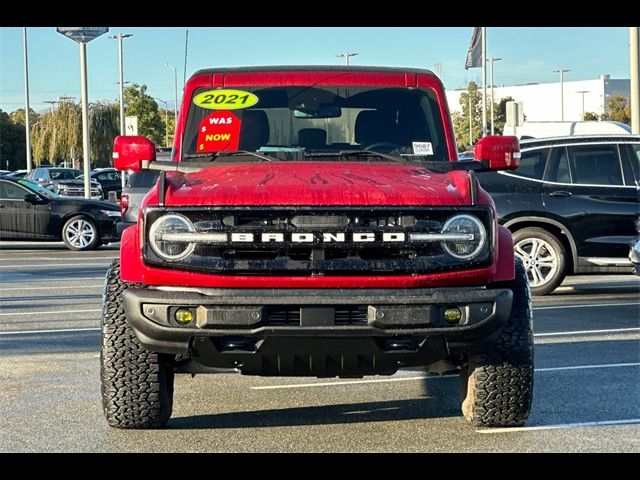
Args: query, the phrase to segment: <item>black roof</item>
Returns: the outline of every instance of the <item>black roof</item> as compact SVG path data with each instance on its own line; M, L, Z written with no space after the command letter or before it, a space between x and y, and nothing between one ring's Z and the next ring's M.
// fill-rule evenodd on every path
M521 148L530 148L542 146L551 146L560 144L575 143L593 143L606 141L607 142L640 142L640 135L618 134L592 134L588 135L576 135L552 137L525 139L519 141Z
M233 67L209 68L198 70L192 75L205 74L247 72L269 72L292 71L330 71L350 73L355 72L415 73L420 74L435 75L431 70L412 67L393 67L371 66L348 66L344 65L340 66L334 65L287 65L283 66L255 66Z

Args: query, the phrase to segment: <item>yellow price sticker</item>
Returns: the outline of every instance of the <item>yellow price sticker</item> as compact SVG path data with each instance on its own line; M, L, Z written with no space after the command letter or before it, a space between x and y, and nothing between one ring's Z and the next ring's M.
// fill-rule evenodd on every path
M216 90L211 90L200 93L194 97L193 102L202 108L216 110L231 110L248 108L256 104L259 99L255 94L245 91L230 89L220 89Z

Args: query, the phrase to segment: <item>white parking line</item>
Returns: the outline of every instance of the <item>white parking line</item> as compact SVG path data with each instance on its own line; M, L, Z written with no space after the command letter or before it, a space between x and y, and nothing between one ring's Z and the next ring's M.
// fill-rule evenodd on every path
M607 307L620 306L635 306L640 305L640 303L634 302L633 303L612 303L590 304L568 305L550 306L534 307L533 310L543 310L558 309L581 308Z
M427 376L422 375L420 376L398 378L392 378L365 380L349 381L323 382L298 384L259 386L249 387L254 390L272 390L281 389L304 388L331 386L359 384L380 383L407 381L414 381L428 379L437 379L448 378L457 375ZM610 368L631 367L640 366L640 361L633 363L602 364L598 365L586 365L559 367L551 367L535 369L535 372L539 372L575 370L588 369Z
M563 429L597 426L618 425L636 424L640 423L640 418L635 418L633 419L610 420L563 424L549 425L545 425L526 427L510 427L502 428L480 429L476 430L477 433L489 434L502 433L511 433L527 431Z
M54 286L32 287L18 287L4 288L0 288L0 292L11 291L17 291L40 290L44 290L67 289L87 289L102 288L104 284L97 284L93 285L76 285Z
M25 312L18 312L0 313L0 316L6 316L29 315L45 315L56 314L79 313L92 313L101 312L101 309L89 309L85 310L77 310L55 311L47 311Z
M79 263L70 263L50 265L49 264L19 265L6 265L0 266L0 269L18 268L22 269L23 268L46 268L68 266L73 266L77 267L80 266L84 267L89 266L108 266L111 262L99 263L83 263L77 262Z
M534 334L534 337L561 336L572 335L599 334L606 333L618 333L625 332L640 331L640 327L633 327L631 328L608 329L588 330L577 331L555 332L550 332L540 333Z
M90 327L85 328L62 329L40 330L36 330L14 331L0 332L0 335L21 335L28 334L61 333L79 332L94 331L100 331L100 328Z

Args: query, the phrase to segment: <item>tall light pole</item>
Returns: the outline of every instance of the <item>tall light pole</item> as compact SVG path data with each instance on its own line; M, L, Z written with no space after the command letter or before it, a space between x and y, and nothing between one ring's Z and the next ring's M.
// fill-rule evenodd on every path
M26 160L27 172L32 171L32 159L30 133L30 111L29 88L28 58L27 28L23 26L23 38L24 60L24 70L25 92L25 125L26 147Z
M357 53L352 53L347 51L347 52L339 54L336 55L336 57L345 59L345 65L348 66L349 66L349 58L353 56L357 56L359 54Z
M118 40L118 49L119 71L119 86L120 108L120 135L125 135L126 133L125 129L124 108L124 87L123 44L122 40L125 38L128 38L132 36L132 34L124 34L120 33L115 35L110 36L109 38Z
M487 92L486 87L487 81L486 62L487 64L486 51L486 27L481 27L482 36L481 41L481 56L482 78L483 93L482 94L482 137L485 137L487 134L487 113L486 108Z
M630 27L630 92L631 114L632 134L640 134L640 27Z
M578 91L575 93L581 94L582 98L582 116L581 120L584 121L585 113L585 112L584 93L590 93L590 91L580 90L582 91Z
M473 146L473 134L472 130L473 124L473 118L471 110L472 107L471 94L470 90L468 90L468 105L469 127L469 147Z
M159 98L155 97L151 97L154 99L161 102L165 105L165 126L166 124L165 132L165 147L169 147L168 134L169 129L168 118L168 102Z
M564 85L564 73L571 71L570 69L561 69L563 68L556 70L552 71L555 73L559 73L560 75L560 97L561 117L561 121L564 121L564 104L563 99L564 91L563 93Z
M494 62L500 61L503 59L499 58L489 57L490 67L490 72L491 94L491 106L490 104L491 112L491 135L495 135L494 120Z
M54 105L60 102L56 101L44 101L41 103L46 103L51 105L50 110L52 114L54 110Z
M170 68L174 71L174 96L175 102L174 115L175 125L177 128L178 116L178 89L177 84L178 86L177 73L177 68L167 63L165 63L166 66Z
M83 159L84 187L84 195L87 200L91 197L90 161L89 113L87 77L86 52L86 44L99 36L108 32L109 27L57 27L57 31L80 44L80 52L81 86L82 116Z

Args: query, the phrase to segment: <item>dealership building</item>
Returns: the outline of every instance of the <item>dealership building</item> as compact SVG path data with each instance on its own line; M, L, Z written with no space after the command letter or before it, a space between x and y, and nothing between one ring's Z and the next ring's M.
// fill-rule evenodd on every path
M619 93L630 99L630 79L611 79L609 75L602 75L595 80L563 81L564 103L564 121L582 121L583 105L584 100L584 112L593 112L599 115L606 111L608 98L614 94ZM505 86L495 86L494 91L494 99L497 104L501 98L512 97L515 101L523 103L523 111L527 121L561 121L561 85L559 81L555 83L531 83L523 85ZM446 91L449 105L451 112L461 112L460 96L466 89ZM487 87L487 96L490 96L491 89Z

